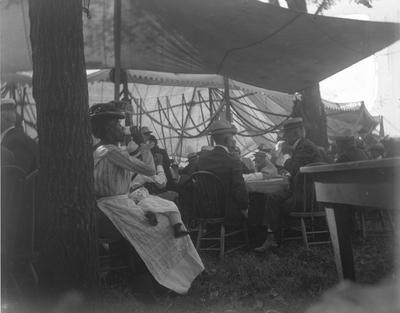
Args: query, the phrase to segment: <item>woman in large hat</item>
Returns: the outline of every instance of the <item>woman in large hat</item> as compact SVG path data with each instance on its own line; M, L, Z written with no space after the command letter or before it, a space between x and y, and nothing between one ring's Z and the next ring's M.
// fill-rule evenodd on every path
M119 148L118 143L122 141L124 137L123 129L118 120L126 116L111 102L98 104L91 107L90 114L93 135L101 140L94 152L94 181L98 207L112 222L125 239L129 241L138 253L155 279L162 285L178 293L186 293L195 277L203 271L204 267L201 260L194 247L189 236L176 237L166 214L157 214L157 223L153 223L146 215L148 208L128 197L129 187L132 176L136 174L141 174L150 176L155 174L155 168L149 145L141 144L140 148L142 160L129 156L128 152Z

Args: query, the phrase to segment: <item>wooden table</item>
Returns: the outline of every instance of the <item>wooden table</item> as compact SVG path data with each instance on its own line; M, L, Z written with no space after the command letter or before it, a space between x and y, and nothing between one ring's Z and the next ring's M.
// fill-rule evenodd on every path
M252 192L263 193L268 194L277 192L282 191L287 189L289 185L287 177L276 177L278 178L274 178L259 180L253 180L247 181L245 182L247 187L248 192Z
M361 208L371 207L376 208L398 210L400 203L399 189L396 182L400 182L400 158L389 158L387 159L351 162L308 167L303 167L299 170L303 173L311 175L315 184L316 198L318 203L325 208L329 228L333 245L336 266L340 278L355 280L355 276L353 254L348 216L348 211L351 206L357 206Z

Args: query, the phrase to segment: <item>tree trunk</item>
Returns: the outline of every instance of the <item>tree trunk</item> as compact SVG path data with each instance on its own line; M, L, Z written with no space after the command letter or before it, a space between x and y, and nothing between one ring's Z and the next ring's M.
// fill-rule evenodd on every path
M306 137L318 145L324 147L328 146L326 123L326 117L323 103L321 98L319 85L318 83L301 91L303 100L302 102L296 102L292 115L295 116L301 116L304 121L306 132ZM307 12L306 0L286 0L289 9L305 12Z
M306 137L319 146L326 147L328 143L327 138L326 117L323 103L322 102L320 94L319 83L306 89L301 92L303 100L301 101L295 101L295 104L293 108L292 115L294 117L302 117L304 125L306 132Z
M57 290L64 290L68 288L91 288L96 281L96 231L94 215L95 203L93 187L93 162L88 114L88 93L85 68L82 21L82 0L30 0L30 11L33 70L33 95L36 101L40 159L39 184L39 202L41 225L40 249L43 271L40 277L45 286Z

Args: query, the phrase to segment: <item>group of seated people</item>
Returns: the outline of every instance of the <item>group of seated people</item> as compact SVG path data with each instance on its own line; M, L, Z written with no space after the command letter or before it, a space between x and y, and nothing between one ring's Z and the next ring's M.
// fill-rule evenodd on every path
M358 147L355 136L343 136L335 138L336 156L332 157L322 149L306 138L302 118L290 118L283 124L282 141L275 150L262 145L254 155L254 161L242 157L234 139L237 130L227 120L217 120L210 127L210 134L215 146L204 146L199 153L190 153L187 158L188 164L174 175L167 152L157 146L157 141L146 126L139 131L142 140L137 139L138 135L132 133L133 141L128 144L126 149L119 148L119 144L123 139L123 130L118 120L125 117L110 102L91 106L91 116L93 135L101 140L97 145L94 153L95 167L95 188L99 208L118 231L132 245L156 280L162 285L177 292L183 293L187 291L195 277L204 269L202 262L194 247L181 215L190 207L190 176L197 171L208 171L218 176L226 191L226 223L236 224L248 219L249 225L255 220L254 228L259 227L265 233L260 246L255 248L255 252L263 252L279 244L280 229L285 218L290 212L300 209L303 195L302 179L298 179L300 167L313 163L334 161L340 162L364 160L376 155L377 145L367 153ZM252 205L252 196L247 192L246 181L283 176L289 177L289 189L270 195L264 199L259 213ZM184 205L176 198L189 198L189 205ZM169 183L166 175L170 175Z
M97 217L99 236L124 240L127 244L126 248L138 255L157 282L169 289L182 294L187 292L193 281L205 268L192 242L189 231L185 225L187 213L191 205L190 175L198 171L210 171L219 178L226 192L226 223L236 224L246 221L264 234L254 251L263 252L279 244L279 236L284 218L291 212L298 209L303 195L302 180L298 179L300 167L317 162L341 162L377 159L391 155L385 152L384 144L376 142L367 150L361 148L354 136L336 137L335 148L326 152L306 138L302 118L291 118L283 123L282 141L274 148L262 144L254 155L254 160L242 156L234 138L237 129L225 120L216 120L210 126L210 134L215 146L204 146L199 153L189 153L187 166L178 170L171 162L166 151L158 146L157 140L148 127L125 129L119 122L126 117L114 102L94 104L90 109L89 114L93 136L99 141L93 146L94 168L94 188L98 206ZM2 101L2 131L1 136L2 162L21 165L28 173L37 167L37 144L27 139L21 130L15 127L15 103ZM289 177L289 189L259 199L253 195L249 195L246 185L247 181L267 179L281 176ZM23 147L32 151L18 152L6 137L18 132L20 138L12 142L24 141Z

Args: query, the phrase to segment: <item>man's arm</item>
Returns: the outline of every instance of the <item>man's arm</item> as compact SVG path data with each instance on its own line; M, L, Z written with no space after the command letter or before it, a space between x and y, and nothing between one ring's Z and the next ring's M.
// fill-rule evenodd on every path
M286 160L284 164L284 168L293 176L298 172L299 168L306 165L310 163L317 162L321 161L318 151L311 145L303 145L298 147L295 152L290 159Z
M125 156L117 149L109 150L106 156L111 162L127 170L141 174L149 176L155 175L155 168L152 156L148 149L147 151L145 147L142 151L142 155L143 161L140 160L134 157L129 157Z

